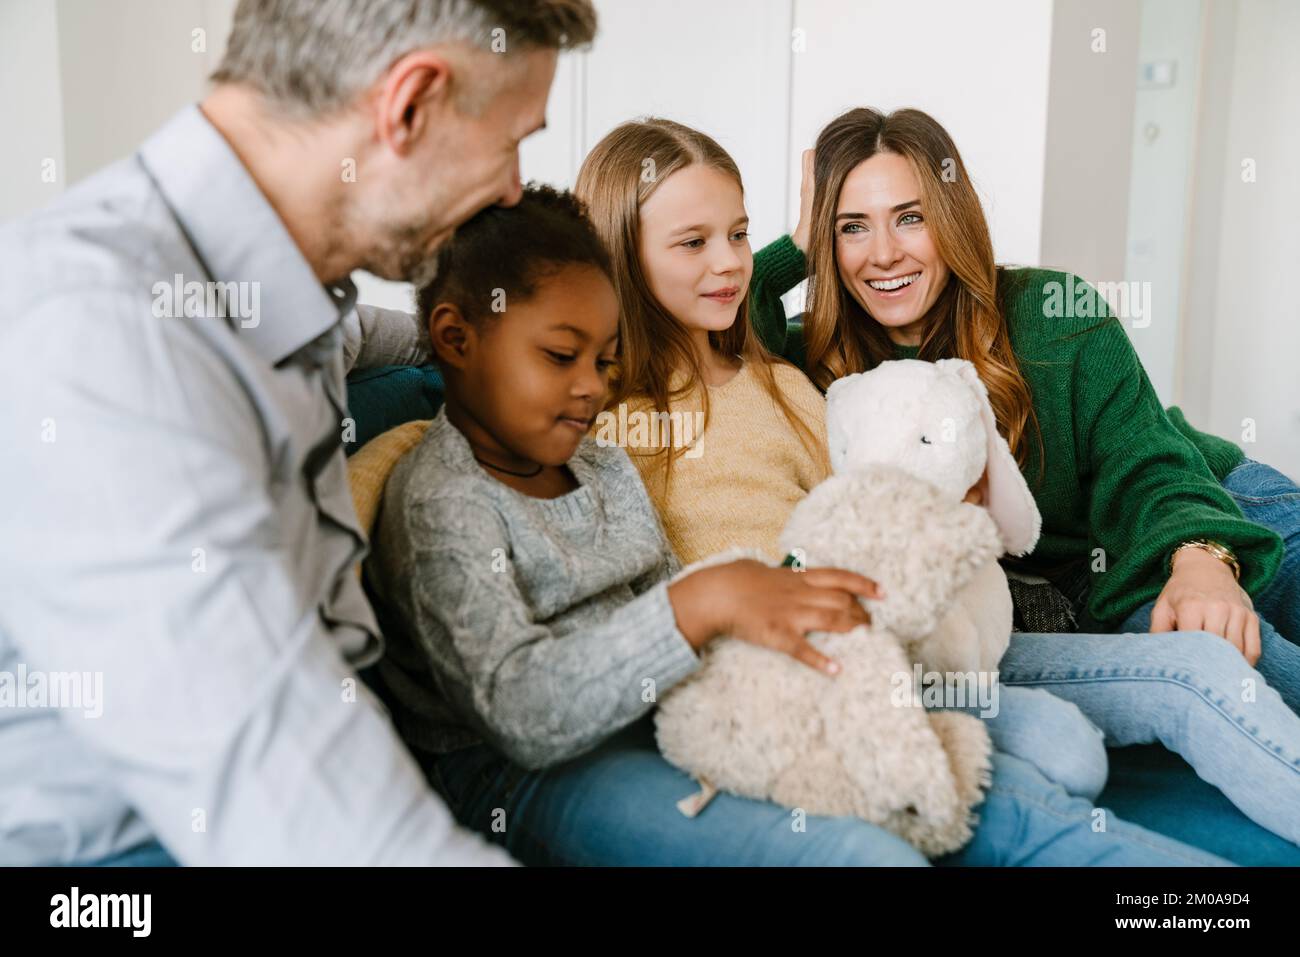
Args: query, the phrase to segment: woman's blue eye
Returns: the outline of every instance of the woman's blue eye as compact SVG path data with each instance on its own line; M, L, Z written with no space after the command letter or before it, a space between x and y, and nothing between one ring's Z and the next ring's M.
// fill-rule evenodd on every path
M900 225L908 224L906 220L911 219L918 223L923 221L919 213L907 213L898 220Z
M733 239L740 240L748 238L749 234L748 230L741 230L734 234L733 235Z
M848 223L842 228L841 232L846 233L850 233L850 231L856 231L865 228L859 223Z

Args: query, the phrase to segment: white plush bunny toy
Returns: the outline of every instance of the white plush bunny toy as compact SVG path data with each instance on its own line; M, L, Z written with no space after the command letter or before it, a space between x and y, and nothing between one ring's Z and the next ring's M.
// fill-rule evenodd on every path
M940 672L991 672L1007 646L1012 625L1009 590L996 558L1032 549L1039 532L1040 516L1006 444L998 434L984 387L968 362L901 360L835 382L828 391L827 420L833 473L796 507L780 539L798 567L839 566L879 582L884 598L865 602L873 622L846 633L812 633L808 640L843 666L833 680L782 654L726 637L713 642L702 651L703 668L665 694L656 713L656 735L663 756L705 785L700 796L679 806L694 814L717 788L818 814L859 816L899 835L931 857L955 850L970 838L975 808L989 779L990 741L981 720L968 714L922 708L913 665ZM961 501L988 468L987 509ZM756 555L734 549L683 569L682 576L703 565Z
M935 362L904 360L885 362L870 372L851 375L833 382L827 393L827 429L832 472L842 474L882 465L897 468L933 486L956 503L988 472L986 509L997 527L1004 553L1021 556L1036 545L1041 529L1041 514L1005 440L1000 436L986 390L973 365L966 360L946 359ZM994 670L1010 642L1012 602L1005 576L997 562L986 562L977 569L933 630L909 643L909 652L929 671L948 673Z

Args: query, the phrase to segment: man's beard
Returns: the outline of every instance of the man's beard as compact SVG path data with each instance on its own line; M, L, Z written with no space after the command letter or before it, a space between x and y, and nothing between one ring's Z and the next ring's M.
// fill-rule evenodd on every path
M361 268L385 279L412 283L417 289L432 281L438 273L439 251L450 237L431 253L427 251L430 240L430 224L426 221L417 223L406 223L392 228L388 231L380 248L373 252L369 263Z
M440 256L436 252L431 255L425 254L422 250L417 254L413 254L402 260L401 273L417 290L432 282L438 273Z

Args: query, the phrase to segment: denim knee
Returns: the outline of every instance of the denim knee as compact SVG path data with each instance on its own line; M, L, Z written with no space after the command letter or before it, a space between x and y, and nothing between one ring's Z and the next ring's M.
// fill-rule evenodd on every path
M1108 776L1108 758L1103 734L1075 703L1053 694L1048 689L1005 685L1002 689L1004 713L988 724L995 749L1019 757L1035 766L1049 780L1060 785L1070 794L1094 801L1105 786Z
M1207 631L1178 631L1142 637L1142 641L1161 639L1164 645L1159 660L1172 677L1184 679L1201 690L1211 688L1224 693L1236 689L1238 679L1255 674L1254 670L1237 648L1223 637Z
M1038 763L1041 771L1051 780L1061 785L1069 794L1095 801L1107 783L1109 768L1103 732L1072 702L1061 701L1064 709L1070 713L1068 722L1060 725L1061 732L1057 738L1059 745L1055 750L1048 750L1046 760Z

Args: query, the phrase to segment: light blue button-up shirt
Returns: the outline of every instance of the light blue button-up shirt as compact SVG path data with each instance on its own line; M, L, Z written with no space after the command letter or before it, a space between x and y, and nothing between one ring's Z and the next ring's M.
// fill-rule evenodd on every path
M90 178L35 215L0 227L0 732L0 864L86 861L156 838L182 863L500 863L504 855L457 829L354 671L380 656L381 636L354 569L366 546L349 495L341 438L347 425L344 378L348 367L418 359L423 351L411 316L354 307L352 284L324 289L238 157L196 106L183 110L130 157Z

